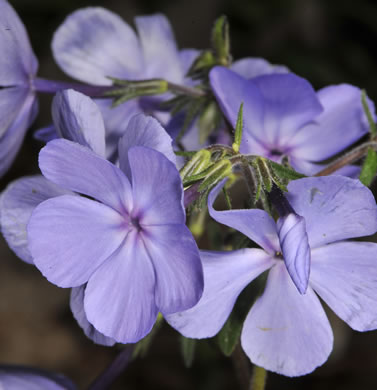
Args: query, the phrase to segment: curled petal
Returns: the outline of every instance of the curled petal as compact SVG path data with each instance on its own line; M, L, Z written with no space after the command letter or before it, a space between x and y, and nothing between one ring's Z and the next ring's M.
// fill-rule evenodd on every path
M290 275L299 292L303 294L306 292L308 285L310 269L310 248L306 231L305 219L299 215L291 213L284 217L281 217L277 222L277 226L281 250L282 252L285 264Z
M241 76L247 79L250 79L258 76L275 73L288 73L289 69L284 66L280 65L273 65L269 63L269 62L262 58L245 58L235 61L231 64L230 69L234 71Z

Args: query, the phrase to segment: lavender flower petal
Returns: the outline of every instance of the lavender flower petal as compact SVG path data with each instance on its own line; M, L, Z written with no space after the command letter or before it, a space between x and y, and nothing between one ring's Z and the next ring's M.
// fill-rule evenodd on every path
M270 271L264 293L256 302L250 311L245 321L241 336L241 345L245 352L253 363L270 371L289 376L296 376L308 374L326 361L332 349L333 337L331 328L320 302L310 287L304 296L297 291L283 263L274 266Z
M145 65L145 78L161 77L173 82L182 82L184 74L181 67L178 49L177 48L173 31L167 18L161 14L156 14L152 15L135 17L135 22L144 57Z
M281 250L283 255L283 258L289 274L300 293L303 294L306 292L308 286L310 269L310 250L306 228L305 219L299 215L291 213L286 216L279 218L277 222L277 226Z
M261 92L264 102L264 119L263 128L258 130L248 127L253 133L258 132L262 132L265 141L270 145L274 145L283 148L290 145L290 139L302 126L308 123L318 116L323 110L314 90L310 84L304 79L292 74L269 74L271 75L260 76L250 81L256 84ZM249 106L245 104L244 111L249 109Z
M0 38L2 54L0 58L0 86L28 85L30 75L35 75L38 67L38 62L32 50L25 27L16 13L9 3L4 0L0 0Z
M280 65L275 65L271 64L263 58L259 58L247 57L233 62L230 67L230 69L246 79L251 79L263 75L275 73L287 73L290 71L287 67Z
M196 306L188 310L172 314L165 317L169 324L176 329L186 337L201 338L211 337L218 333L224 324L232 310L238 296L241 292L249 283L263 272L275 263L270 256L260 249L243 249L238 251L226 252L219 252L201 251L200 254L203 264L204 276L204 291L202 297Z
M182 182L179 173L173 163L160 153L149 148L138 146L130 148L128 155L132 176L132 190L134 202L133 212L133 216L141 219L139 221L142 226L173 224L184 224L185 220L185 211L183 207L183 191Z
M28 234L29 248L36 266L49 281L61 287L76 287L86 283L93 273L122 243L127 233L124 227L125 220L120 214L109 207L95 201L77 196L65 195L47 200L35 208L27 228Z
M94 328L92 324L90 324L87 318L84 308L84 302L85 284L83 286L72 288L70 298L70 307L74 317L84 332L85 335L95 343L101 345L108 346L112 346L117 342L111 338L107 337L103 335Z
M203 288L203 271L198 249L195 240L187 227L183 224L177 225L168 225L148 226L145 230L142 239L154 268L156 277L155 296L156 305L163 314L168 314L187 309L195 305L199 300L202 294Z
M0 388L8 390L18 390L22 389L35 390L76 390L77 388L70 380L63 375L49 372L42 370L24 366L10 365L0 365Z
M377 229L377 212L376 203L372 194L368 188L362 185L359 181L342 176L333 175L328 177L308 178L292 181L288 184L288 192L286 196L296 213L305 218L307 232L311 249L328 243L355 237L365 236L375 233Z
M137 236L137 232L131 230L125 241L111 257L101 265L91 277L86 288L84 303L85 312L90 323L103 334L109 336L122 343L132 343L138 341L150 332L156 319L158 312L154 299L155 291L155 273L148 254L144 246Z
M290 143L292 150L291 152L294 157L306 160L315 161L321 161L329 158L343 150L367 133L369 128L368 122L362 106L360 89L347 84L332 86L322 89L316 94L325 110L315 119L315 123L309 124L293 137ZM369 107L376 122L375 110L373 102L368 99Z
M210 216L218 222L233 228L241 232L259 245L271 254L280 251L280 247L275 222L265 211L256 209L238 210L216 211L213 207L214 201L224 185L224 181L222 181L212 190L208 198L208 208Z
M59 138L56 129L54 125L50 125L39 129L35 131L33 135L35 139L44 143L46 143L52 140Z
M3 137L5 133L9 128L15 120L19 114L28 96L29 92L27 88L19 87L15 87L13 88L6 88L0 89L0 137Z
M377 244L364 242L342 242L321 247L312 251L312 263L311 284L313 288L338 316L354 329L360 331L372 330L377 328L377 309L376 305L377 295L376 283L377 279Z
M32 264L33 262L28 246L27 233L26 228L32 213L36 206L47 199L69 193L70 192L60 188L47 180L42 176L29 177L21 178L9 184L7 188L2 193L0 205L0 222L3 235L11 249L24 261Z
M52 107L52 115L58 134L63 138L74 141L84 146L87 146L99 155L105 157L105 129L101 113L97 105L87 96L73 90L65 90L56 94L53 100Z
M90 7L76 11L67 17L61 26L55 32L52 43L52 48L55 60L68 75L84 82L97 85L111 85L111 81L108 76L120 78L135 78L143 64L139 43L135 33L119 16L103 8L97 7Z
M120 167L131 181L131 174L128 157L128 152L131 147L136 146L144 146L158 151L161 153L174 164L176 163L176 158L172 146L172 140L171 138L157 120L151 117L140 114L131 118L125 131L125 135L119 140L119 161Z
M25 100L23 105L13 123L7 129L4 135L0 139L0 177L7 171L13 162L22 144L26 131L35 118L38 110L38 103L35 99L34 95L29 94Z
M42 172L46 178L64 188L90 196L112 207L122 213L127 212L132 206L132 196L130 184L120 169L115 166L108 161L102 158L89 149L73 142L67 140L59 139L49 142L41 151L39 157L39 164Z

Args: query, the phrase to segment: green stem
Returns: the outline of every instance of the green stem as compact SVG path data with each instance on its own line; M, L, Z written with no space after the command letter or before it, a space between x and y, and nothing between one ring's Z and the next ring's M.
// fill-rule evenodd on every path
M250 382L249 390L264 390L265 388L267 376L267 371L263 368L255 365L253 369L253 373Z
M182 85L179 85L168 81L168 89L172 92L178 94L190 96L194 98L197 98L206 96L207 94L206 92L198 88L194 88Z

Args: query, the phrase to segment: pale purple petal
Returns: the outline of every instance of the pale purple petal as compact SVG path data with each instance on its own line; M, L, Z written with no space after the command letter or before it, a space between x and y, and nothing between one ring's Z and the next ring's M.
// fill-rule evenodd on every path
M164 314L168 314L188 309L195 305L199 300L202 294L203 288L203 273L202 266L197 245L190 231L183 223L179 225L167 225L149 226L143 230L142 239L154 268L156 280L155 293L155 302L159 310Z
M262 154L266 153L264 141L266 137L264 129L264 104L262 94L255 84L245 79L234 72L224 67L216 67L211 70L209 77L212 90L224 114L232 126L235 127L240 106L243 102L243 121L244 129L240 152L247 153Z
M111 85L112 83L108 76L125 79L133 78L140 73L143 65L139 43L135 33L119 16L112 12L100 7L89 7L76 11L67 17L63 23L54 34L52 45L54 57L59 66L70 76L87 83L99 85Z
M318 298L309 286L305 295L301 295L297 290L282 262L273 267L270 271L264 293L253 306L245 320L241 336L241 344L243 349L253 363L270 371L289 376L298 376L308 374L326 361L332 349L333 337L330 325Z
M105 156L105 128L101 113L98 107L94 101L85 95L72 89L58 92L53 99L52 108L52 116L58 134L63 138L74 141L84 146L87 146L100 156Z
M62 139L58 139L50 142L42 149L39 155L39 165L42 172L46 178L64 188L90 196L112 207L116 210L123 213L131 209L132 205L132 196L130 184L127 178L120 169L96 154L88 148L67 140Z
M361 184L358 180L352 179L343 176L333 175L332 176L313 178L307 178L291 181L288 186L288 192L286 196L296 213L305 218L306 224L306 228L311 248L315 248L328 243L355 237L370 235L376 232L377 228L377 210L376 203L372 194L369 189Z
M109 346L113 346L116 342L111 338L105 336L98 332L88 320L84 308L84 299L86 284L81 286L72 288L70 298L70 307L73 315L77 322L84 332L85 335L95 343L100 345Z
M30 367L14 365L0 365L0 388L6 390L20 390L24 389L33 390L76 390L77 388L70 380L61 374L53 373Z
M119 159L120 167L130 180L132 178L128 158L128 152L131 147L136 146L144 146L156 150L161 153L174 164L176 163L176 158L172 146L172 139L158 121L152 117L141 114L132 117L129 122L124 135L119 142Z
M37 140L46 143L54 139L59 138L56 129L54 125L50 125L39 129L34 132L33 137Z
M224 181L222 181L211 191L208 200L208 206L209 214L218 222L233 228L241 232L253 241L254 241L268 252L273 253L280 250L279 241L275 221L264 210L254 209L237 209L222 211L216 211L213 207L214 201L224 185Z
M26 228L30 218L31 214L37 205L47 199L69 193L69 192L60 188L40 175L40 176L27 177L18 179L8 185L6 189L2 192L0 207L1 230L10 248L24 261L32 264L33 262L31 255L28 248L27 232Z
M377 244L364 242L343 242L329 245L313 250L312 255L312 269L310 283L313 288L338 316L354 329L360 331L372 330L377 328Z
M96 99L95 102L100 108L105 125L106 135L106 154L107 158L114 162L118 157L118 147L119 139L125 134L130 118L137 114L143 113L143 112L139 104L139 99L133 99L122 104L114 108L112 106L112 101L108 99Z
M250 79L258 76L275 73L287 73L290 71L287 67L280 65L274 65L262 58L256 58L248 57L235 61L231 64L230 69L246 79Z
M268 144L271 149L275 148L283 152L290 147L290 140L303 125L307 124L318 116L323 110L323 109L312 86L304 79L293 74L269 74L271 75L260 76L248 82L255 83L261 92L264 103L264 117L262 134L258 133L258 137L263 137L264 142ZM258 130L251 127L248 129L253 133ZM250 108L245 104L244 111Z
M310 250L306 228L305 219L298 215L292 213L278 219L277 224L278 233L282 255L289 274L300 293L303 294L306 292L308 286L310 269Z
M87 317L97 330L121 343L133 343L138 341L150 332L156 320L158 312L154 299L155 291L155 276L153 267L143 243L138 238L136 232L131 231L125 241L109 260L103 263L92 276L87 285L85 293L84 306Z
M65 195L47 200L39 205L32 214L27 228L30 251L36 266L49 281L61 287L76 287L86 283L95 270L119 247L127 234L124 218L110 207L86 198L69 195Z
M28 86L30 76L35 76L38 66L38 62L32 50L27 33L23 24L19 17L9 3L4 0L0 0L0 38L1 46L0 69L0 86L24 85Z
M327 159L340 152L359 139L368 132L369 127L367 119L362 106L360 89L346 84L336 86L332 86L321 89L317 95L325 110L316 118L314 123L309 124L296 135L290 142L292 156L311 161L319 161ZM369 107L376 122L376 117L373 102L369 101Z
M164 78L172 82L182 82L184 74L181 67L180 58L171 26L167 18L162 14L156 14L152 15L135 17L135 22L142 49L145 63L145 73L144 78L153 78L155 77Z
M34 120L38 110L38 104L33 94L29 94L25 100L22 107L14 121L6 131L4 135L0 139L0 177L7 171L13 162L22 144L26 132L33 121Z
M212 337L220 331L232 310L238 296L247 285L258 276L274 264L271 256L259 249L248 249L237 250L239 251L225 252L199 251L203 263L204 277L204 289L202 297L197 305L188 310L169 315L165 317L169 324L176 329L186 337L195 338L203 338Z
M132 175L132 189L134 202L133 217L140 218L140 226L174 224L181 224L185 222L185 212L183 206L183 190L181 178L174 164L163 155L156 151L145 147L137 146L130 149L128 154Z
M27 98L29 91L27 88L21 87L13 87L9 88L4 88L0 89L0 138L3 137L5 133L14 121L19 114Z

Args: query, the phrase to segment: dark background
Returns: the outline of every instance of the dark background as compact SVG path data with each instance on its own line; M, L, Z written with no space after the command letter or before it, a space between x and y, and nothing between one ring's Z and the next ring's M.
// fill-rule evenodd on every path
M158 1L134 0L85 1L81 0L12 0L12 4L26 25L35 52L40 62L39 76L60 79L65 77L54 63L50 52L50 43L53 32L70 12L82 7L100 5L118 13L131 25L134 15L162 12L168 16L174 29L179 47L208 48L212 21L223 13L230 18L232 50L235 59L247 56L263 57L274 63L285 64L294 72L308 79L317 89L327 85L348 82L365 89L374 101L377 97L377 82L376 73L377 5L375 1L327 0L272 0L268 1L238 0L203 0L199 1L163 0ZM84 389L110 362L116 354L115 349L97 346L85 337L71 316L68 306L69 292L49 284L35 269L16 258L1 238L0 246L0 363L26 364L64 373ZM232 360L221 357L215 343L202 342L192 369L185 368L179 353L178 334L166 325L154 340L148 357L136 360L112 388L117 389L208 389L238 389L238 384ZM335 335L334 350L328 362L312 374L301 378L290 379L270 373L267 389L322 389L377 389L377 332L359 333L353 331L330 313ZM41 144L33 140L30 132L13 167L1 181L1 191L11 179L38 172L36 156ZM32 129L47 125L50 120L49 107L50 97L42 97L40 114Z

